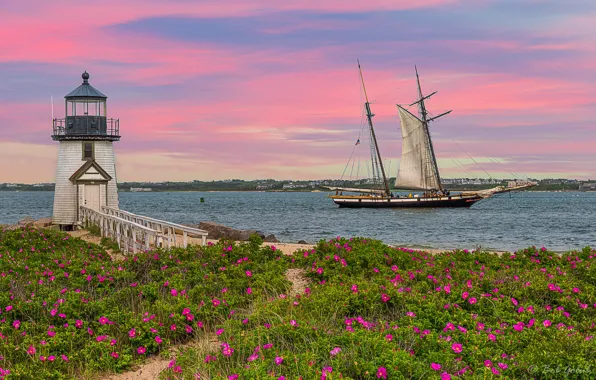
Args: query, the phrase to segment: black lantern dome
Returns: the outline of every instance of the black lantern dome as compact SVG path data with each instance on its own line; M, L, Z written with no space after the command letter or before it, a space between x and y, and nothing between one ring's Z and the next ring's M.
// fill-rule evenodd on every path
M53 119L53 129L54 133L52 137L55 140L104 140L115 141L120 139L119 130L119 119L107 119L107 96L89 84L90 75L85 71L82 75L83 83L65 96L65 109L66 117L63 119Z

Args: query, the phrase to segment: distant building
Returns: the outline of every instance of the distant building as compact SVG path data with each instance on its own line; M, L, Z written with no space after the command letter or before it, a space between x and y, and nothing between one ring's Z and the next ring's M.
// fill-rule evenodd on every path
M132 192L151 192L152 190L152 188L135 188L131 187L129 191Z
M583 183L579 188L580 191L596 191L596 183Z

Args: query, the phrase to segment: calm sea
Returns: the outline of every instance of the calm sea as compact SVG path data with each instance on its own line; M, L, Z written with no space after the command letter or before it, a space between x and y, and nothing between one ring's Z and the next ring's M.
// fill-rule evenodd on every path
M341 209L334 205L325 192L317 193L214 192L166 192L160 193L120 193L120 207L133 213L184 224L197 224L202 221L213 221L236 228L258 230L267 234L272 233L282 242L294 242L301 240L312 242L337 236L362 236L380 239L390 244L436 248L474 248L477 244L487 249L514 250L534 245L562 251L596 245L596 193L584 192L527 192L510 195L504 194L479 202L469 209ZM0 192L0 224L14 223L28 215L35 218L48 216L52 214L53 192ZM206 202L199 203L202 196Z

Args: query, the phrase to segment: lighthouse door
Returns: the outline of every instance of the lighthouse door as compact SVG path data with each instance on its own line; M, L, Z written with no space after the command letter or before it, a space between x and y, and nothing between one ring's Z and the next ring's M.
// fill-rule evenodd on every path
M84 191L85 195L84 206L93 210L100 211L100 185L98 184L92 185L88 184L84 186L85 190Z

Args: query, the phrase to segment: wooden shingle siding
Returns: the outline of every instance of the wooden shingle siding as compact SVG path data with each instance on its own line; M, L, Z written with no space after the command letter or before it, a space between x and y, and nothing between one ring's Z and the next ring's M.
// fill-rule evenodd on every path
M59 145L56 175L56 181L53 210L53 223L57 224L74 225L77 221L77 201L82 202L84 199L84 184L79 184L79 190L77 193L77 186L68 179L86 162L83 159L83 146L82 141L60 141ZM106 191L102 188L102 194L100 197L102 204L115 208L119 208L117 189L115 162L113 144L111 141L93 141L94 147L95 160L112 178L107 185L107 201L106 198Z

